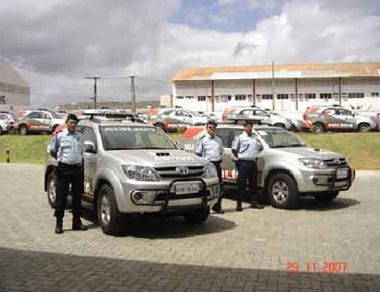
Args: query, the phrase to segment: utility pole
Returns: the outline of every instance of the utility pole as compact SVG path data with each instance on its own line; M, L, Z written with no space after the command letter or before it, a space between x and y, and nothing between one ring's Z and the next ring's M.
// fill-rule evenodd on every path
M274 62L272 59L272 98L273 96L272 103L272 110L275 110L275 90L274 75Z
M136 97L135 84L134 79L135 81L135 76L131 75L133 76L130 76L131 80L131 97L132 107L132 111L135 115L136 111Z
M94 109L98 108L97 107L97 80L101 78L98 76L88 76L90 77L85 77L86 79L90 79L94 80L94 97L90 99L93 99L94 101Z

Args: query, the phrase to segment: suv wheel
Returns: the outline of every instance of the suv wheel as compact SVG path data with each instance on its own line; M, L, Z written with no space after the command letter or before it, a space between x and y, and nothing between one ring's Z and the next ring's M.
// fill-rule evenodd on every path
M204 222L208 217L210 213L210 207L206 207L206 208L199 209L194 211L190 213L183 214L183 216L188 223L193 224L200 224Z
M279 127L285 129L286 129L286 126L284 124L280 123L278 123L274 124L275 127Z
M26 135L28 133L28 129L27 129L26 125L21 125L19 128L19 133L22 135Z
M98 197L97 208L98 221L104 233L112 235L116 235L121 232L122 214L118 210L115 198L114 192L111 186L105 184L100 188Z
M55 208L56 198L56 176L54 172L54 171L48 175L47 182L47 195L49 204L53 209Z
M339 191L328 191L324 192L315 196L315 199L322 202L330 202L337 198L338 194L339 196Z
M1 126L0 127L0 135L2 135L3 134L3 130Z
M314 133L318 133L317 134L325 132L325 128L323 124L321 123L316 123L313 125L314 129Z
M273 174L269 181L268 192L270 202L273 207L278 208L288 209L296 207L298 200L298 188L295 182L292 177L287 174L283 173Z
M367 123L360 123L358 126L358 131L361 132L369 132L371 128L369 124Z

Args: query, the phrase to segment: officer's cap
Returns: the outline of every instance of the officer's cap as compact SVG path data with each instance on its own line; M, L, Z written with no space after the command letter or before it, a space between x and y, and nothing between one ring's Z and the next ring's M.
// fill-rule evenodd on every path
M244 126L252 125L251 126L253 125L253 121L251 120L245 120L243 123Z
M217 125L217 122L214 120L208 120L207 124L205 125L207 126L211 125L215 127L216 129Z

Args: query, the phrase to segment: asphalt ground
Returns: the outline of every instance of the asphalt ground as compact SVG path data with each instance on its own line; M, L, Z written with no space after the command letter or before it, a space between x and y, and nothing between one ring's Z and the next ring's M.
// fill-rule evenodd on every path
M332 204L320 203L310 198L302 199L298 210L279 210L268 206L262 210L249 209L247 203L243 213L235 212L236 203L233 199L233 191L229 199L224 200L225 215L212 214L204 224L196 226L187 224L179 217L148 216L125 222L131 226L129 233L117 237L104 235L97 224L95 216L89 209L84 212L83 222L90 227L86 232L71 231L72 214L68 211L64 220L64 235L54 235L55 220L43 188L43 165L0 164L0 291L377 291L380 287L380 172L359 171L351 190L342 193Z

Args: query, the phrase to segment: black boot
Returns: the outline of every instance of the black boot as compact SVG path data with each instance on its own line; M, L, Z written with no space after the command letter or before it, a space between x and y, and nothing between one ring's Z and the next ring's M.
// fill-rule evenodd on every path
M62 234L63 232L63 220L61 219L57 219L55 231L56 234Z
M243 203L239 202L237 204L236 211L240 212L243 211L242 204Z
M250 207L252 208L259 209L263 209L264 207L264 206L260 204L256 201L252 201Z
M224 214L224 212L221 206L221 198L219 198L217 202L212 208L213 211L218 214Z
M83 225L80 219L74 219L73 222L72 226L72 230L79 231L84 231L88 229L87 226Z

